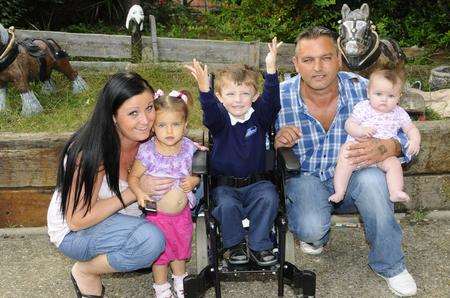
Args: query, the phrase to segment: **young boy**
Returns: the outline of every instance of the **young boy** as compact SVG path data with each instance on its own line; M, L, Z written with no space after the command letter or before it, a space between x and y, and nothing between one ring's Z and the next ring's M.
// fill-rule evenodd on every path
M211 153L211 172L213 179L213 189L212 193L215 206L212 215L220 222L224 248L227 248L228 262L235 265L249 263L249 257L262 266L269 266L275 264L277 260L272 252L273 244L270 238L270 231L277 213L278 205L278 196L275 186L267 180L264 174L265 170L265 145L266 135L275 119L280 108L279 91L279 85L276 67L277 48L281 45L275 37L269 45L269 52L266 57L266 71L263 94L259 97L257 81L258 74L247 67L231 67L218 73L216 83L216 95L210 90L207 67L202 68L194 58L193 66L186 66L198 82L200 93L200 100L204 115L203 122L213 136L213 147ZM247 233L241 224L244 218L249 218L250 225L246 244L245 238Z

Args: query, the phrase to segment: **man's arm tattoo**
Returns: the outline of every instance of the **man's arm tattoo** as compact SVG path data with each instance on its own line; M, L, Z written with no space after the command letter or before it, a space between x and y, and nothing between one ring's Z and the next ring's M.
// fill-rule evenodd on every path
M395 156L397 156L397 157L401 155L402 154L402 150L401 145L399 141L394 139L395 149L394 147L395 151Z
M381 145L377 147L377 149L381 156L382 156L387 152L387 148L383 145Z

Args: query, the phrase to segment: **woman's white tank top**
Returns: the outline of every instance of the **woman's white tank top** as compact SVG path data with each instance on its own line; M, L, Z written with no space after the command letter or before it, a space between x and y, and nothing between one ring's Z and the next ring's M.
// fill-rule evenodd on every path
M61 203L61 195L56 189L52 197L48 210L47 215L47 221L48 233L50 237L50 241L58 247L61 243L64 238L70 231L67 222L63 219L62 214L60 209ZM115 195L109 188L107 183L106 176L104 176L102 182L99 192L99 199L103 199L111 197ZM120 213L132 216L140 216L142 213L138 207L138 205L136 202L120 210L119 213ZM119 188L121 192L125 190L128 186L127 182L119 179Z

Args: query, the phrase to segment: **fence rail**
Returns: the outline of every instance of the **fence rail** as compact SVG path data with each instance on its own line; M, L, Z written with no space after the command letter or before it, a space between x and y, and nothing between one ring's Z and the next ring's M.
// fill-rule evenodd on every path
M143 44L143 62L186 62L190 61L194 58L206 63L228 64L239 63L247 64L257 68L263 68L265 64L265 57L268 51L267 45L258 41L250 42L192 39L170 38L152 36L143 36L142 40ZM18 39L31 38L51 38L58 42L71 56L110 59L131 59L131 36L121 35L91 34L48 31L20 30L17 28L16 32ZM286 69L292 69L291 57L294 51L294 44L284 44L279 51L278 63L281 68ZM152 42L156 39L156 43Z

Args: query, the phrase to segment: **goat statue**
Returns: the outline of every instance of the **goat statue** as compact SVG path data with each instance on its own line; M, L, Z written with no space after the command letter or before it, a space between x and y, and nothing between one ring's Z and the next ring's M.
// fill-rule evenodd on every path
M0 112L6 109L6 99L8 83L11 83L20 93L22 101L22 107L21 114L26 117L42 112L43 108L30 87L29 81L38 80L43 82L42 90L49 93L55 90L55 83L51 78L51 74L52 70L56 70L64 74L72 83L72 89L73 93L77 93L81 92L87 88L87 84L72 67L69 62L68 55L53 39L35 39L27 38L21 41L17 41L15 36L14 27L10 27L7 31L0 23Z

